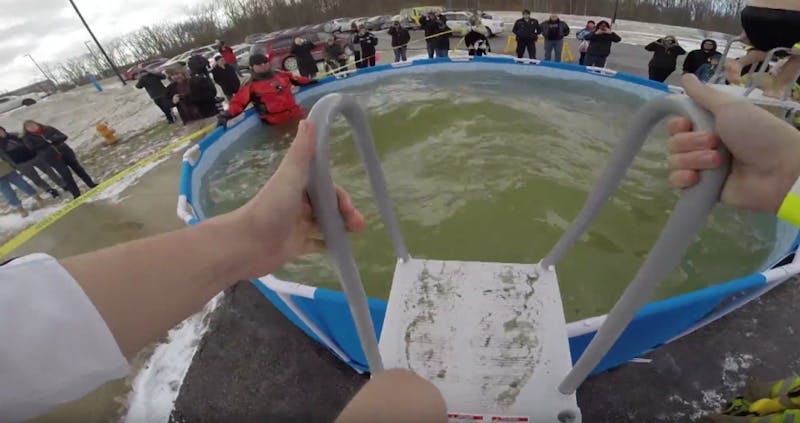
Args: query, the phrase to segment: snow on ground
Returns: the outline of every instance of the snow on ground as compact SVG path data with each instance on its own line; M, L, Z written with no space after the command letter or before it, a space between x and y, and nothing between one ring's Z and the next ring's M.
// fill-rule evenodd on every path
M165 342L157 346L147 363L139 372L131 384L132 388L128 398L128 412L124 419L125 423L156 422L167 422L179 393L182 383L191 363L200 341L208 328L210 314L219 304L224 294L219 294L204 307L201 312L191 317L169 332Z
M163 119L163 115L144 91L136 89L131 83L123 87L118 79L106 79L100 82L105 90L99 93L91 86L79 87L64 93L58 93L46 98L31 106L19 108L0 115L0 125L12 132L21 132L23 121L31 119L57 128L70 137L69 144L74 148L87 143L92 144L98 143L102 140L95 130L96 123L105 122L121 136L139 131L155 124Z

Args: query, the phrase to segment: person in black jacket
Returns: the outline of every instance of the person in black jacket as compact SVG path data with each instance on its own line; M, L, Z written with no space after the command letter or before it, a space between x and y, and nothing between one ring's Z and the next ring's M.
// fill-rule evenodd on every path
M224 58L220 55L215 57L215 65L212 69L212 76L217 85L219 85L226 97L229 101L239 90L241 85L236 68L227 64Z
M309 41L300 37L296 37L291 49L291 54L295 57L300 75L309 78L314 78L318 70L317 64L312 53L315 47L315 45Z
M60 196L59 192L53 188L43 180L37 171L37 168L43 172L59 187L63 186L63 182L54 169L41 158L37 156L35 152L26 147L19 135L14 133L9 133L2 127L0 127L0 158L12 165L18 172L29 179L44 192L48 192L54 199Z
M399 21L395 20L392 24L387 33L391 36L392 41L391 42L394 53L395 62L406 61L407 59L407 44L410 42L411 38L408 30L402 27Z
M701 49L690 51L683 64L683 70L684 74L689 73L696 75L699 69L704 65L711 63L712 59L717 58L721 55L717 50L717 42L711 39L705 39L701 44Z
M201 117L205 118L215 116L220 112L220 108L217 96L217 89L209 74L195 74L190 77L190 92L189 99L196 105Z
M516 38L517 44L517 58L523 58L526 50L527 50L529 59L536 59L536 43L541 32L541 28L538 21L531 17L531 13L528 9L522 11L522 18L518 19L515 23L512 30Z
M146 70L139 74L139 79L136 85L137 89L145 89L150 97L154 102L162 111L170 124L176 122L172 111L172 105L167 97L167 93L166 88L161 81L166 79L166 76L160 73L154 73Z
M353 39L353 42L359 44L361 49L362 59L360 60L364 61L365 66L376 66L376 47L378 43L378 40L376 36L367 30L364 24L358 24L358 32Z
M678 56L685 55L686 51L680 46L674 36L666 36L649 44L644 48L648 51L653 52L653 56L649 64L649 79L660 82L664 82L675 70L677 66L677 60Z
M210 67L208 60L203 56L195 51L186 63L188 67L191 75L200 74L208 74Z
M333 36L326 40L325 52L326 72L331 73L338 73L347 69L348 56L342 47Z
M541 32L544 39L544 48L545 52L544 56L544 60L553 60L556 62L561 62L564 41L562 40L570 33L570 29L567 23L560 20L558 16L554 14L549 17L549 19L541 23Z
M78 160L73 150L66 144L67 136L55 128L43 125L31 120L26 120L23 125L24 132L23 137L23 143L30 149L43 158L58 172L65 184L67 190L76 198L82 195L71 173L70 168L82 179L89 188L94 188L96 184L85 170Z
M425 34L429 58L440 57L447 57L449 49L449 40L452 30L447 26L445 17L439 13L431 12L426 16L420 17L420 24L423 29Z
M612 31L608 22L604 20L598 23L594 32L585 36L585 40L589 41L585 62L585 66L605 67L607 58L610 54L612 43L616 43L621 41L621 37Z

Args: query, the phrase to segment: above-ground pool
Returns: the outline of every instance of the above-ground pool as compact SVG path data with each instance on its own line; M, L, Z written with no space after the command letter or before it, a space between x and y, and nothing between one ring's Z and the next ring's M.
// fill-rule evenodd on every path
M351 93L367 111L388 185L408 248L415 257L454 260L529 263L545 255L580 209L592 185L606 163L610 151L629 126L631 117L647 100L669 93L668 86L613 72L594 73L574 65L521 62L508 58L482 58L467 62L442 59L417 61L399 66L378 66L341 79L329 78L298 93L297 100L308 109L323 95L333 92ZM756 276L730 283L719 283L768 269L791 253L798 232L770 216L718 207L681 263L657 294L660 301L644 309L597 370L623 363L723 313L765 284ZM617 299L648 252L679 196L667 184L665 134L663 128L645 147L616 194L589 231L559 264L559 282L570 331L573 360L577 359L601 319ZM249 199L276 169L293 136L295 127L265 127L252 112L226 131L216 130L185 156L179 213L191 224L237 208ZM359 371L366 365L345 300L325 256L318 255L292 263L274 275L255 282L263 294L302 329ZM380 330L395 263L393 250L372 201L370 188L349 130L343 120L335 126L331 139L331 160L334 180L349 191L369 220L368 232L350 238L367 292L374 299L370 304L376 329Z

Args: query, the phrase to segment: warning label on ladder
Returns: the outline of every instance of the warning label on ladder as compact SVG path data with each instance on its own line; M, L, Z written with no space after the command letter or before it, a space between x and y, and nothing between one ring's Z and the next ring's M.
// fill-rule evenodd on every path
M521 416L503 416L483 415L460 413L448 413L448 423L475 422L530 422L529 417Z

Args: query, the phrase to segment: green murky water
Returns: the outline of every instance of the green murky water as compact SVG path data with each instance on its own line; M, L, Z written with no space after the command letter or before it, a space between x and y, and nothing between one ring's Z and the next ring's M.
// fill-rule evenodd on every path
M437 74L390 78L347 90L367 108L383 166L409 251L414 257L523 263L538 261L556 241L582 205L591 186L605 164L611 149L627 128L630 116L644 101L637 96L589 82L551 80L543 77L518 77L504 74L480 75ZM611 307L651 247L678 195L668 187L663 128L645 147L623 185L584 238L559 265L559 276L568 320L602 314ZM747 274L759 267L773 245L774 218L718 208L683 262L658 293L662 298ZM368 232L351 238L368 295L386 299L395 263L391 246L371 199L368 181L343 121L333 131L331 153L334 179L349 191L370 222ZM258 127L230 149L207 176L208 195L203 202L204 209L215 215L235 208L251 197L276 168L293 135L273 128ZM289 265L277 275L283 279L337 289L339 285L324 256L314 256Z

